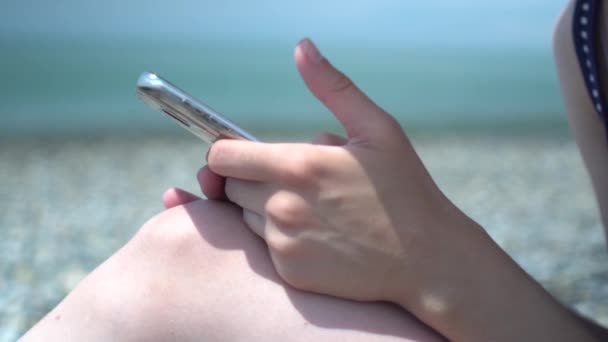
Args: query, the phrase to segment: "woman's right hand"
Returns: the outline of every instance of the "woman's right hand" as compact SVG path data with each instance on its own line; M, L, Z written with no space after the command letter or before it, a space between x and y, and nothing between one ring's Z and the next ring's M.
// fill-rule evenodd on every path
M342 123L349 137L344 143L331 146L315 144L273 144L233 140L220 140L211 147L208 156L208 167L201 175L203 191L226 197L243 208L243 219L250 228L267 242L274 265L281 277L296 288L357 300L385 300L398 303L410 310L425 322L454 340L492 340L496 337L518 337L512 332L531 327L529 318L540 312L564 319L559 306L497 247L482 229L454 206L436 186L397 121L375 104L346 77L327 61L310 41L304 40L296 47L295 58L299 71L309 89ZM505 327L500 320L488 321L487 316L498 312L513 323ZM225 177L225 193L221 192L221 177ZM484 323L489 330L479 329Z
M387 300L397 302L414 297L432 279L445 279L446 266L463 261L469 252L459 244L477 231L460 223L469 221L441 193L429 175L397 121L374 103L345 76L329 63L309 40L304 40L296 47L295 58L300 74L309 88L336 116L348 133L348 139L325 135L318 139L316 144L271 144L234 140L220 140L211 147L208 156L208 170L200 175L203 190L213 199L221 188L220 176L225 178L225 197L243 208L244 220L250 228L266 241L278 272L285 281L298 288L358 300Z

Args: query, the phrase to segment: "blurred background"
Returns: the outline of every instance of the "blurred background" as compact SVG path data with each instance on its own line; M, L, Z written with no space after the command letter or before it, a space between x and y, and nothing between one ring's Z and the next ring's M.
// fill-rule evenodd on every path
M2 51L0 69L7 82L1 82L0 133L4 136L40 135L139 134L150 131L164 132L175 131L176 127L143 106L134 97L134 82L143 70L157 72L250 129L275 132L292 129L335 127L335 121L310 95L299 78L293 62L293 48L302 37L311 37L327 57L355 80L369 95L412 128L427 126L457 128L488 127L563 129L565 125L551 56L550 41L552 26L565 1L515 1L493 3L475 0L414 2L408 1L313 1L297 2L270 0L254 1L180 1L170 4L164 1L148 0L91 2L62 0L50 2L9 0L3 2L0 20Z
M241 1L147 1L3 0L0 6L0 136L0 269L0 341L13 341L52 308L83 277L125 242L150 217L161 210L161 193L172 185L198 192L194 176L203 163L206 146L160 114L149 109L135 98L134 87L138 75L146 69L164 76L264 140L306 140L321 131L342 132L335 119L308 92L293 65L293 48L302 37L311 37L327 57L384 108L398 118L440 186L462 209L482 224L511 255L558 298L582 312L608 324L608 260L590 186L574 143L569 136L552 59L551 35L554 22L566 0L519 0L500 2L477 0L444 1L350 0L296 2L273 0Z

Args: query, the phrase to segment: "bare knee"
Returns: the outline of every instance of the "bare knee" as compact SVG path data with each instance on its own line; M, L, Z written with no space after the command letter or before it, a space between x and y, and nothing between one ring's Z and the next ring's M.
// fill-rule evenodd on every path
M189 336L205 333L204 325L213 322L212 318L205 319L209 308L214 306L214 298L205 294L215 291L213 287L232 275L227 270L240 263L246 263L244 249L257 253L263 249L254 247L261 242L242 224L240 210L228 204L208 201L198 201L162 212L151 219L143 225L132 240L91 274L78 288L75 295L87 301L99 320L106 321L106 326L121 334L129 332L135 335L126 339L142 340L185 339ZM210 327L205 331L215 331Z
M154 264L168 272L191 271L204 271L208 274L215 271L221 263L230 263L244 259L252 254L265 258L263 242L252 232L245 225L242 220L242 213L240 208L223 202L200 200L167 210L157 215L143 225L128 246L132 254Z
M54 336L42 328L40 337L53 336L52 340L151 340L257 340L286 340L307 340L392 341L401 336L417 340L437 340L430 331L408 316L404 316L396 309L378 304L362 304L306 293L283 287L273 267L263 242L242 224L240 210L227 204L199 201L163 212L146 223L131 241L90 275L50 316L45 323L54 324L60 322L65 325ZM60 321L52 319L57 315L62 317ZM336 324L344 329L333 329ZM368 333L361 334L358 328Z
M263 253L262 243L242 222L240 209L226 203L201 200L167 210L157 215L144 224L132 240L108 262L108 269L126 284L129 291L134 291L148 299L153 297L157 302L175 300L176 294L192 292L192 286L200 288L201 284L210 283L210 279L226 278L226 266L244 263L251 253L256 254L256 258L267 258Z

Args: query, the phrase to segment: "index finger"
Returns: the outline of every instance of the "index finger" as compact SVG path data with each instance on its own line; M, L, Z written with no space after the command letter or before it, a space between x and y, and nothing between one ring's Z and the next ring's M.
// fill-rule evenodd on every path
M286 155L291 152L296 152L298 144L278 144L255 142L243 140L235 140L226 139L215 142L209 150L208 159L209 168L215 173L222 176L254 181L270 182L281 177L281 167L284 163L286 159Z

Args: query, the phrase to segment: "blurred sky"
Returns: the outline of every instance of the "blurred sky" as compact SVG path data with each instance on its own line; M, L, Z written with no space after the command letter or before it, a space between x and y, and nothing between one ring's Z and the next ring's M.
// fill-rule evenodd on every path
M43 1L37 0L4 0L0 17L0 31L5 35L28 34L48 36L104 36L117 38L169 36L173 39L195 39L203 37L212 37L217 39L296 40L304 36L320 37L347 42L368 41L377 42L484 45L542 46L548 44L550 29L565 0L526 0L504 1L464 0L409 1L397 0L319 0L297 1L265 0L247 1L226 0L222 1L112 0L97 1L65 0Z

